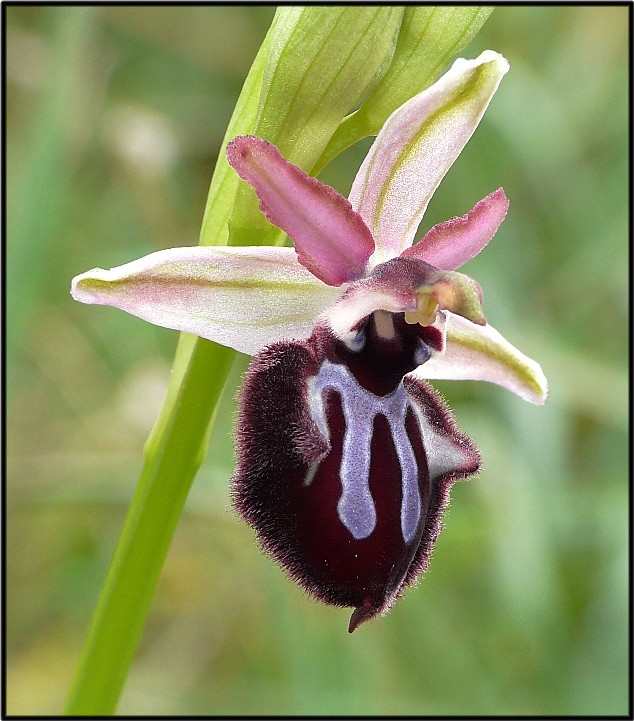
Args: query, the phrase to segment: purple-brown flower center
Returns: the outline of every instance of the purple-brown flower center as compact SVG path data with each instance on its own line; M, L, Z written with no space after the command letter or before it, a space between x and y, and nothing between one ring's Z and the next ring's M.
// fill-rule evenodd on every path
M261 543L306 589L329 603L356 607L350 629L390 607L404 585L412 582L427 563L437 532L450 481L476 470L478 453L456 429L446 408L427 384L406 375L429 358L442 340L437 328L406 324L403 315L376 311L360 323L352 340L340 341L326 325L317 326L309 341L275 344L256 357L248 375L239 423L238 470L233 483L237 509L256 530Z

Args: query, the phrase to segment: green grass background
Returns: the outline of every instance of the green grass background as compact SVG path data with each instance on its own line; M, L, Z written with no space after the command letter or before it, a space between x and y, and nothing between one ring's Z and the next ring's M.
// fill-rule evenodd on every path
M623 714L627 712L628 575L627 402L628 294L627 194L628 8L622 7L499 7L465 54L472 57L489 46L507 56L512 65L480 128L435 195L422 228L467 210L501 184L512 202L509 215L489 248L465 268L483 284L486 316L508 339L541 363L552 385L549 405L536 408L490 384L436 383L453 407L460 426L479 444L486 464L479 477L457 485L429 573L387 617L347 635L347 611L314 604L255 548L252 532L229 511L227 486L233 463L231 432L235 391L248 359L239 357L203 469L198 475L167 560L143 638L118 710L123 714L546 714ZM274 12L272 7L5 7L7 54L7 661L7 705L11 714L59 714L77 664L79 651L141 467L142 446L160 408L177 336L113 309L73 304L68 291L71 276L95 266L112 267L161 248L196 244L211 171L236 97ZM345 194L366 150L368 142L339 157L321 177Z

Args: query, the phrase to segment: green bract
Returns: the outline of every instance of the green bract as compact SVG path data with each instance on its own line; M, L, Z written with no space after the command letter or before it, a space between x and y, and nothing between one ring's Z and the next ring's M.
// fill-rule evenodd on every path
M342 151L365 137L376 135L387 118L395 109L433 83L447 64L473 39L493 11L493 7L463 6L432 6L418 7L412 6L405 9L394 55L389 68L360 108L346 118L331 139L316 170L320 170Z

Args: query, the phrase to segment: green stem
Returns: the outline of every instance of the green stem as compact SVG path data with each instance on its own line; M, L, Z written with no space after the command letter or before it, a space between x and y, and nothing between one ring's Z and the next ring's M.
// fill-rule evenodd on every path
M197 340L178 393L160 438L146 453L145 465L96 610L80 663L80 668L65 711L67 715L112 715L130 667L168 549L190 487L204 455L201 450L210 424L210 409L215 409L224 385L204 382L210 377L226 378L235 352L203 340Z
M163 407L145 446L145 464L94 614L65 711L66 715L110 715L114 712L137 647L168 549L193 479L205 456L208 438L215 419L216 409L235 354L233 350L181 333ZM226 222L238 184L238 177L230 172L222 153L211 183L201 234L201 245L227 243ZM268 35L260 49L239 98L223 143L223 149L232 136L249 132L255 121L269 41Z

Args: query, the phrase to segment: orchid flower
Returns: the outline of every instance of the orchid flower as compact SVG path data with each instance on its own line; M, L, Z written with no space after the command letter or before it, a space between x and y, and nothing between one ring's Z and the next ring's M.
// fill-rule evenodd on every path
M456 270L486 246L505 216L509 203L501 187L487 196L465 215L436 225L412 246L417 228L434 191L474 131L509 65L503 57L489 50L473 61L459 59L438 82L399 107L385 122L356 177L348 200L283 158L275 146L255 136L236 137L226 148L230 165L256 192L264 216L293 240L294 247L197 247L162 250L112 270L95 269L73 279L72 296L83 302L116 306L158 325L195 334L255 356L246 375L237 425L237 467L231 484L235 509L255 530L260 544L309 594L333 605L354 607L348 630L388 610L400 595L427 568L453 482L477 472L481 462L477 448L457 427L448 408L425 378L490 380L534 403L545 403L548 386L539 365L522 354L486 322L481 309L482 293L477 282Z

